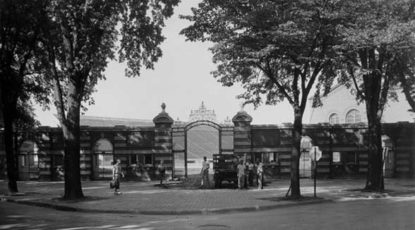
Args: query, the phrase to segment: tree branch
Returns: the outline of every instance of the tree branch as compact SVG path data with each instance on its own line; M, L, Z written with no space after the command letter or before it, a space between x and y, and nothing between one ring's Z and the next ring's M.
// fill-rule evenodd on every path
M49 47L49 62L52 63L52 74L54 86L55 89L52 91L54 91L55 105L57 110L58 116L58 118L61 124L65 124L66 122L66 116L65 112L63 95L62 88L59 77L58 71L56 66L54 49L53 47Z
M380 117L382 117L382 116L387 99L387 96L389 91L390 83L390 79L389 74L386 74L385 72L385 79L382 86L379 101L379 109L381 113Z
M266 62L267 66L267 68L266 69L261 66L260 64L256 63L256 65L271 81L276 85L278 89L284 96L293 107L294 105L294 101L286 91L285 89L278 81L275 77L272 70L271 70L268 59Z
M356 77L353 70L352 66L348 65L348 68L347 69L353 81L353 83L357 93L357 95L364 99L366 98L366 95L363 93L358 85Z
M415 100L413 96L411 94L411 84L408 82L407 81L404 72L404 66L403 68L402 63L399 62L399 64L398 64L400 67L397 75L399 80L401 84L402 90L408 102L411 107L412 111L415 112ZM413 72L412 75L414 74ZM411 74L410 72L409 74Z
M293 100L296 106L297 104L298 106L299 98L299 92L300 94L298 87L298 80L300 76L299 76L301 71L297 68L296 69L295 67L293 76L292 87L291 85L293 96Z

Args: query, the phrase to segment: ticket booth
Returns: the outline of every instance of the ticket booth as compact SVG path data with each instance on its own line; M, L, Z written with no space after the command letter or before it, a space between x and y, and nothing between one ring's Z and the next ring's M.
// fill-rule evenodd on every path
M309 152L313 145L312 144L312 139L308 136L303 136L301 140L301 155L299 161L299 171L300 177L309 178L311 177L312 163L311 158L309 154Z
M36 143L32 141L28 140L25 140L21 145L19 149L18 158L18 164L19 180L38 180L39 176L39 162L38 153L39 149Z
M394 176L394 156L393 145L391 140L388 136L384 135L382 135L383 161L383 168L384 172L383 172L385 177L389 177L389 178Z
M93 165L94 165L93 176L94 179L108 179L112 178L112 163L114 159L113 146L111 142L109 140L105 139L100 139L94 144Z

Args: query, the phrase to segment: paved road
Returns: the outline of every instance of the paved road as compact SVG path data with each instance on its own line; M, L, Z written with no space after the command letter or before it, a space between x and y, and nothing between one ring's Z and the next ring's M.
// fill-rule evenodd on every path
M143 230L160 229L197 229L206 230L213 229L217 230L224 229L282 229L286 230L299 229L315 230L330 229L342 230L347 229L415 229L415 196L398 196L376 199L358 198L335 202L279 208L274 210L224 214L194 215L166 216L111 214L101 214L57 211L52 209L29 206L5 202L0 202L0 229L74 229L78 230L89 229L139 229Z
M19 204L6 202L0 202L0 229L67 229L69 228L76 229L148 229L146 226L157 224L159 220L166 224L170 218L175 219L175 216L156 216L138 215L112 214L98 213L100 214L92 213L73 212L59 211L48 208L44 208Z
M364 185L364 180L320 180L317 189L318 196L324 199L307 199L299 202L282 200L287 190L289 182L285 180L279 180L268 183L264 190L257 190L252 188L248 190L222 189L211 189L203 190L172 183L165 187L157 186L157 182L122 182L122 196L114 196L113 192L108 187L108 183L104 181L83 181L83 190L87 198L83 200L73 201L65 201L58 199L63 193L63 182L19 182L19 187L22 194L18 195L9 195L7 191L7 185L6 181L0 181L0 199L5 199L11 201L35 204L43 206L55 207L61 210L82 210L90 212L136 214L204 214L208 212L232 212L237 210L242 211L262 209L278 208L282 206L303 204L313 202L319 202L351 198L377 196L372 193L361 192L359 188ZM396 179L386 180L388 189L385 194L378 194L382 196L415 195L415 181L411 179L400 180ZM313 192L312 180L302 180L301 190L303 195L310 198Z

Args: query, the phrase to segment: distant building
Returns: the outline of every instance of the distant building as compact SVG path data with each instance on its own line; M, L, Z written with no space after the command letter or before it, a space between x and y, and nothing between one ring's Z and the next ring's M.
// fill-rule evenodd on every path
M308 123L313 124L319 123L342 124L367 123L366 108L364 102L360 103L357 102L355 96L355 91L349 89L342 85L336 85L329 94L321 99L323 106L311 109L310 118ZM386 106L382 118L382 123L403 122L414 122L414 114L408 111L409 107L408 103L404 97L400 95L398 102L390 100Z

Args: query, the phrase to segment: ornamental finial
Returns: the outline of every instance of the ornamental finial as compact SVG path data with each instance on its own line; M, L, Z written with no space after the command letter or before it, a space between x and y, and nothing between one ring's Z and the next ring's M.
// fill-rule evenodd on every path
M166 106L167 105L163 102L161 105L161 107L163 111L164 112L165 112Z

